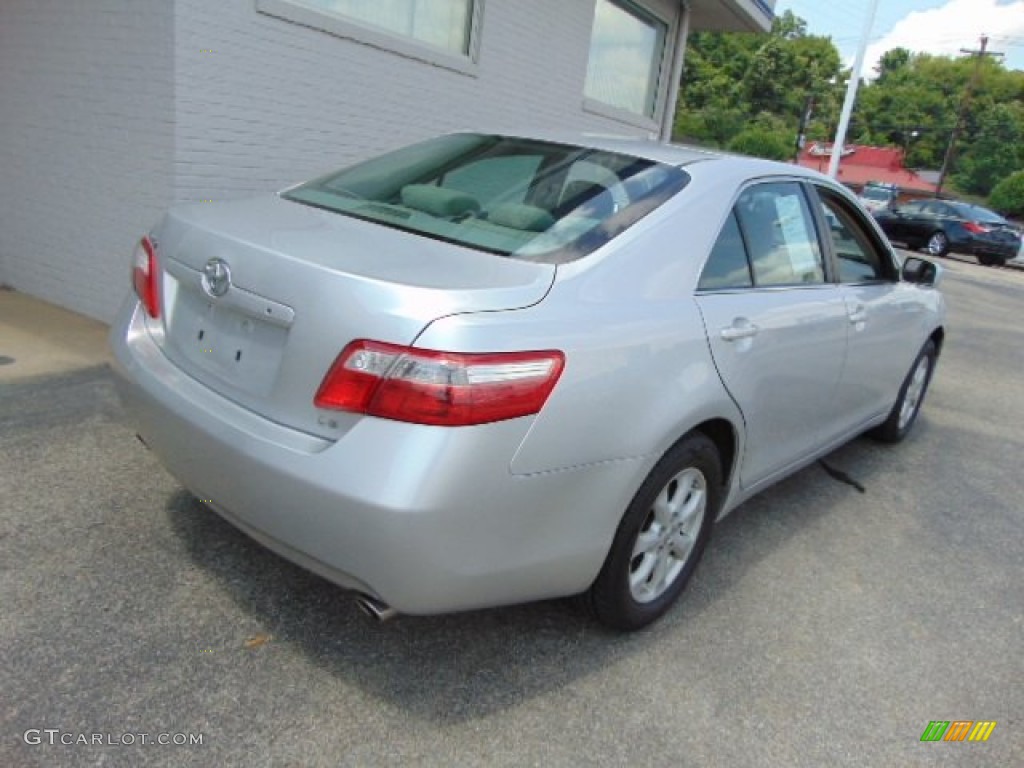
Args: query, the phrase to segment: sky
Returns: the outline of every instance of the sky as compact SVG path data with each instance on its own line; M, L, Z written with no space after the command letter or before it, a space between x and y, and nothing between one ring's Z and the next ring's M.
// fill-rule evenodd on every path
M983 33L990 37L989 50L1004 53L1003 62L1008 69L1024 70L1024 0L879 0L861 76L871 77L873 67L884 52L896 47L903 47L915 52L961 56L960 49L978 50ZM871 2L867 0L847 0L840 2L825 0L778 0L774 9L777 15L788 10L807 21L809 34L831 37L847 66L851 65L861 38Z

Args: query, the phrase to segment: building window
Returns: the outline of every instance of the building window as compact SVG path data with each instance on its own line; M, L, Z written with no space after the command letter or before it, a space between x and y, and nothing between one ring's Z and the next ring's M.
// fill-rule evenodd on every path
M424 61L471 74L475 72L475 49L476 27L479 23L479 0L345 0L256 0L256 7L261 12Z
M655 117L660 79L664 57L668 25L633 3L622 0L597 0L585 89L586 97L607 105L651 118Z
M375 0L371 3L364 0L303 0L309 5L354 21L372 26L391 33L408 37L420 42L455 53L467 55L469 51L470 25L472 13L472 0Z

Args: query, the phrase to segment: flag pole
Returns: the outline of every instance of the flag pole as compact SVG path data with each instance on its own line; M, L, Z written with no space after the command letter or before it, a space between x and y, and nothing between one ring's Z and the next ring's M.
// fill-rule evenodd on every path
M839 124L833 145L828 175L834 178L838 178L839 167L844 147L844 143L859 86L860 74L878 5L878 0L871 0L862 36L853 65Z

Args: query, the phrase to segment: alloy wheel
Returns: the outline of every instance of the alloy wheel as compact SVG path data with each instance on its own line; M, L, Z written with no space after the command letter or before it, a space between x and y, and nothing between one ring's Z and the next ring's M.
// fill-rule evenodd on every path
M688 467L677 474L668 482L657 496L636 538L630 563L629 576L630 594L639 603L649 603L661 596L674 582L682 571L694 549L703 521L707 506L707 482L703 473L695 467Z
M927 382L931 358L923 355L919 360L907 388L900 410L898 426L902 431L913 420L922 400Z
M935 232L929 239L927 245L927 250L931 256L942 256L947 252L948 246L948 241L946 235L941 232Z

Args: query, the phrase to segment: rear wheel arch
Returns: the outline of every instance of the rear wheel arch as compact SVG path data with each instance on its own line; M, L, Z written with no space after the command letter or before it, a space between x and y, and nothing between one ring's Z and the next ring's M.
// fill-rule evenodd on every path
M725 418L714 418L701 423L680 438L677 443L685 439L694 432L700 432L710 439L714 444L718 452L721 463L723 487L728 488L732 479L736 461L738 437L734 425Z
M644 471L637 484L643 481L654 465L687 439L698 433L711 441L717 450L721 464L723 488L728 489L737 466L737 458L741 449L740 434L733 420L726 416L713 416L696 423L676 425L677 429L673 432L666 433L664 442L660 443L664 448L659 452L651 452L650 457L651 463Z
M934 344L937 358L941 355L943 348L945 337L945 332L944 328L940 326L933 331L929 337Z
M666 440L659 444L665 447L659 452L650 454L650 463L640 467L633 486L633 493L641 486L655 466L682 443L697 434L701 435L711 441L718 454L722 472L721 485L724 498L730 488L734 474L737 470L737 458L741 449L739 432L733 421L723 416L707 418L699 423L682 427L676 432L668 434ZM673 441L672 434L677 435ZM607 545L611 546L610 538ZM620 521L617 517L616 524Z
M603 624L618 630L636 630L654 621L672 606L697 567L725 495L724 472L719 451L714 441L703 430L693 429L677 441L659 458L624 511L602 567L589 589L579 597L584 606Z

